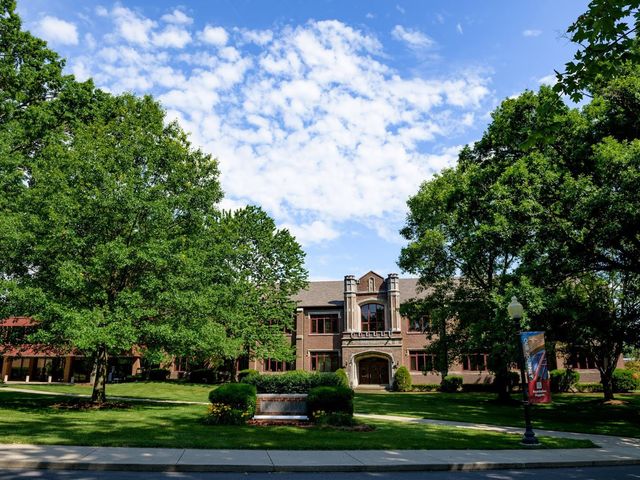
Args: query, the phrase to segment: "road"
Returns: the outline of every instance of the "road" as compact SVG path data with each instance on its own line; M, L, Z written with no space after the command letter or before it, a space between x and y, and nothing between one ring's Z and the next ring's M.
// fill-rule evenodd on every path
M129 472L50 471L46 470L0 470L0 480L157 480L268 480L327 480L328 476L332 480L537 480L542 479L599 480L640 480L640 466L628 466L626 467L602 467L559 469L498 470L479 472L400 472L378 473L187 473Z

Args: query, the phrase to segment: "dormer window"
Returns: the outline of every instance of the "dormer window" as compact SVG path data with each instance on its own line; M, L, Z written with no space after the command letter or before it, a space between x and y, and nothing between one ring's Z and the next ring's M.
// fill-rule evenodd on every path
M370 277L368 281L368 288L369 292L374 292L375 290L375 279L371 277Z

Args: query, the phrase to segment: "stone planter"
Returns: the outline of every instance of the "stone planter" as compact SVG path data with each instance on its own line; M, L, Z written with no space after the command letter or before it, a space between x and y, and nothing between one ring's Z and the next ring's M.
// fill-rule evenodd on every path
M255 419L260 420L308 420L307 411L307 394L258 394L257 397Z

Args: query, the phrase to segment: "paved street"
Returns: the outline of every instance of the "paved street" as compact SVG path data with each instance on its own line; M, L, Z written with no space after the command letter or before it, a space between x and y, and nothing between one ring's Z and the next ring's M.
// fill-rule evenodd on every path
M516 480L552 479L589 480L640 480L640 466L625 466L623 467L605 467L515 470L506 470L475 472L418 472L330 473L332 480ZM326 480L328 473L169 473L147 472L121 472L117 471L103 472L28 470L0 470L0 480L153 480L157 479L172 480Z

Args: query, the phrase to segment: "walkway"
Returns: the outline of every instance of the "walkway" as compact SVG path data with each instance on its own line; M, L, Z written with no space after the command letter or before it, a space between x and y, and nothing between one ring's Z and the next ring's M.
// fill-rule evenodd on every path
M310 471L391 471L478 470L523 468L640 465L640 439L544 430L536 430L536 434L542 436L591 439L599 448L578 449L464 450L358 450L336 451L222 450L62 446L0 444L0 468L26 468L149 471L281 472ZM521 428L384 415L357 414L360 418L478 429L521 434ZM200 403L130 398L139 401L153 401L161 403ZM26 390L10 388L16 392Z

